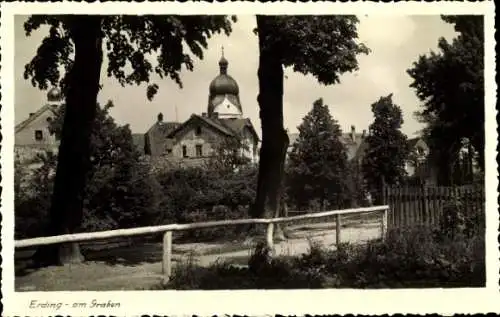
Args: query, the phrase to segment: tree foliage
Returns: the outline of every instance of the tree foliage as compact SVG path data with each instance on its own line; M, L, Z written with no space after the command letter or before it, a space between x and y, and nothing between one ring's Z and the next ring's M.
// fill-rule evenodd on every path
M332 84L340 82L340 74L356 70L358 66L357 55L369 53L367 47L357 41L357 18L352 16L269 16L258 15L256 33L259 37L259 94L258 98L262 128L262 143L260 155L259 174L256 200L252 209L252 216L258 217L267 216L279 213L281 197L283 192L281 187L284 174L284 162L289 140L283 125L283 67L293 67L294 71L315 76L322 84Z
M210 159L208 163L209 168L214 168L218 170L224 170L229 172L233 172L234 170L247 165L251 163L251 159L244 154L250 150L249 146L239 138L224 138L218 143L214 145L214 155Z
M109 114L109 110L113 107L112 102L108 102L104 107L97 106L97 118L93 125L91 139L91 166L87 175L88 179L83 196L83 222L78 230L91 231L131 227L149 224L159 217L160 185L149 173L147 166L143 166L139 160L139 154L133 145L131 132L128 125L119 126ZM37 163L42 165L35 169L28 181L25 174L24 189L19 185L19 194L24 197L16 197L16 216L18 216L19 231L20 235L33 237L47 234L46 229L42 226L47 223L47 217L53 190L55 172L57 164L57 156L51 152L38 156ZM62 123L64 119L65 106L63 105L54 112L54 116L49 125L49 130L56 135L60 134ZM19 183L23 178L23 172L27 169L20 164L16 164L16 170L19 174Z
M145 15L121 16L59 15L48 16L36 15L29 18L25 25L27 36L42 25L49 25L49 34L42 42L35 57L26 66L24 77L43 90L50 84L62 86L66 99L67 109L61 133L61 142L53 195L49 216L50 222L47 230L53 235L75 232L80 226L83 218L83 196L90 164L91 128L96 115L95 106L100 85L100 78L103 56L106 51L108 59L107 76L116 78L122 85L147 83L146 95L150 100L158 90L158 85L150 82L150 75L154 73L161 78L167 76L174 80L181 86L180 71L183 66L190 70L194 69L190 54L183 52L186 45L193 55L199 58L203 58L203 48L207 48L207 40L215 33L220 32L231 33L231 19L225 16L171 16ZM82 261L82 257L77 244L43 247L37 252L36 261L41 264L50 264ZM156 56L156 66L149 61ZM61 77L59 69L64 69L65 75Z
M336 208L341 208L346 206L350 197L348 186L349 172L346 149L340 140L341 131L337 121L332 118L327 105L323 104L323 100L319 99L314 102L312 110L306 115L298 128L299 136L289 155L289 195L294 201L297 207L302 209L308 207L310 202L314 200L320 201L324 207L329 206Z
M421 56L407 72L413 80L410 86L416 90L418 98L422 101L421 110L416 113L418 119L427 125L424 131L429 142L432 157L443 175L439 178L445 183L449 183L452 179L453 167L456 163L463 139L469 140L477 153L477 160L480 167L484 170L484 21L482 16L464 16L442 16L443 21L454 24L458 36L450 42L441 37L438 44L439 51Z
M182 88L180 72L183 67L191 72L194 68L194 58L203 59L203 50L208 47L208 40L215 34L223 32L228 36L232 31L231 22L235 22L237 17L200 15L195 16L159 15L102 15L99 20L104 47L108 62L106 69L107 76L117 79L122 86L130 84L148 84L146 92L148 99L152 99L158 89L158 85L151 81L151 75L157 75L160 79L171 78ZM32 86L47 89L49 85L66 87L65 76L73 66L75 49L73 40L72 26L79 16L69 15L32 15L24 25L27 37L44 25L49 26L49 33L43 40L37 51L37 55L26 65L24 75L25 79L31 79ZM190 53L185 51L185 47L189 48ZM156 63L151 62L156 59Z
M402 112L399 106L395 105L392 100L392 94L382 97L376 102L371 105L372 111L374 115L374 120L369 129L370 133L366 137L367 147L364 154L362 164L363 173L370 190L380 190L384 184L391 185L399 184L406 174L405 167L405 162L409 153L409 148L406 136L400 131L403 120Z

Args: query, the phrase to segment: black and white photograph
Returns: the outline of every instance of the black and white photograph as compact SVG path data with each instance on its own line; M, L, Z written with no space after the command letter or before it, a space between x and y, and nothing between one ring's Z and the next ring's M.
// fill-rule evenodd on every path
M313 14L289 13L193 11L178 13L119 11L69 12L18 11L9 17L10 29L2 22L2 34L10 33L12 46L9 59L2 41L2 69L7 63L11 78L2 81L2 202L2 233L3 281L8 273L12 292L26 299L19 305L10 304L11 312L25 312L29 315L63 313L65 307L91 313L125 308L128 300L99 297L64 302L53 295L105 291L161 297L162 291L280 290L286 302L286 290L328 290L358 293L362 290L466 291L498 295L498 232L495 97L486 97L494 82L492 18L484 11L468 10L372 14L368 11L338 12L326 8ZM32 294L47 294L42 300Z

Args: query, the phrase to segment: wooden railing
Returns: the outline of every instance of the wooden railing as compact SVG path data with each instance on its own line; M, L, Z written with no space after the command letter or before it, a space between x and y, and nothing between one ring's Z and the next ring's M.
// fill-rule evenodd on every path
M336 244L338 245L341 241L341 237L342 215L372 212L380 212L381 237L384 239L387 231L387 224L389 205L329 211L317 213L312 213L296 216L265 219L246 219L214 221L184 224L172 224L156 226L114 230L97 232L70 234L55 236L43 237L19 240L15 241L15 248L18 249L46 245L101 240L119 237L127 237L152 234L157 233L164 233L163 244L162 272L166 281L171 277L172 266L172 232L177 231L237 225L254 224L267 224L266 239L267 246L272 250L274 246L273 236L274 232L274 224L281 223L334 216L336 217Z

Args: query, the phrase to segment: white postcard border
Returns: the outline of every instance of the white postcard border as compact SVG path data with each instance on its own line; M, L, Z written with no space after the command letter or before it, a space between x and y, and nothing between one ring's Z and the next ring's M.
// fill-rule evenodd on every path
M83 3L2 3L1 28L1 102L2 146L1 150L2 192L2 303L4 307L4 316L21 315L31 316L56 314L77 316L102 314L107 315L136 315L147 314L176 315L197 314L201 315L216 314L244 314L248 315L324 313L347 314L436 313L440 314L500 312L499 275L498 224L498 180L496 156L497 137L496 104L494 18L494 3L441 2L427 3L412 2L379 4L370 2L293 4L287 3L226 3L222 4L194 3L118 3L108 2L91 4ZM403 15L414 14L485 14L485 78L486 104L485 127L487 137L485 145L486 156L486 193L487 287L480 289L462 289L446 290L434 289L412 290L333 290L279 291L124 291L102 292L14 292L13 251L13 230L14 226L13 207L14 89L13 84L14 46L13 17L17 14L83 13L104 14L120 13L139 14L153 13L210 14L253 14L257 13L276 14L325 14L329 12L359 14ZM31 300L55 300L70 304L77 302L90 302L94 300L120 302L120 309L98 309L82 311L76 308L66 307L58 311L46 309L42 311L29 309Z

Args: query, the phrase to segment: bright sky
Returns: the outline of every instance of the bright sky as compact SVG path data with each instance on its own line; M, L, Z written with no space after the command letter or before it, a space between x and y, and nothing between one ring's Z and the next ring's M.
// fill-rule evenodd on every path
M451 40L455 35L452 25L444 23L439 16L366 16L360 18L359 39L372 50L371 55L359 57L359 71L352 74L344 74L341 78L341 83L333 86L321 86L313 76L305 76L286 69L284 99L285 127L294 132L317 98L322 97L330 109L332 116L338 120L343 130L348 131L351 125L355 125L357 131L366 130L373 119L370 105L380 97L393 93L393 100L402 108L405 122L402 129L410 138L423 127L413 118L413 112L418 110L419 102L413 90L409 86L411 79L405 72L419 56L437 48L438 38L443 37ZM219 73L218 64L222 47L229 62L228 73L238 82L244 115L251 119L260 135L260 123L256 98L258 93L258 41L252 31L255 26L255 16L239 16L230 38L224 35L216 36L209 40L209 47L203 60L196 60L194 72L185 71L181 74L184 88L180 89L174 82L168 79L158 82L160 89L152 102L147 101L145 86L131 86L121 87L114 78L107 78L105 72L106 58L101 77L103 88L98 97L101 104L110 99L116 104L111 114L121 124L129 123L134 134L145 132L155 121L158 113L162 112L166 121L175 120L184 121L193 113L206 112L209 82ZM27 17L15 16L15 102L16 124L28 117L29 113L35 111L46 102L46 93L35 88L23 76L24 67L34 55L43 37L47 34L47 30L39 30L27 38L22 27Z

